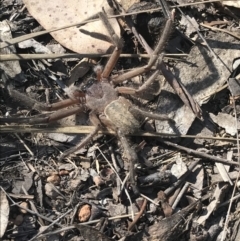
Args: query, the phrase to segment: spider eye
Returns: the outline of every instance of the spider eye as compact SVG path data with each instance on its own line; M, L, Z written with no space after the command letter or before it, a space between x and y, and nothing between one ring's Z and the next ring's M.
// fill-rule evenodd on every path
M86 84L81 87L81 91L85 93L87 92L87 91L93 84L97 82L96 79L92 78L91 78L87 80Z
M85 93L86 93L86 89L87 89L86 85L84 85L81 87L81 91Z

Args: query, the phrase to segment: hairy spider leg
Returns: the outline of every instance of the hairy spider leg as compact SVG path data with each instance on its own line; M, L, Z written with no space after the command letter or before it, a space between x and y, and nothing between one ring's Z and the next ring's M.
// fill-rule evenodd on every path
M139 194L139 191L137 187L137 183L135 179L136 175L135 170L135 164L136 164L138 160L137 153L131 147L128 142L128 138L120 131L122 130L118 130L117 133L117 135L123 147L124 151L125 158L126 158L129 163L130 167L129 169L130 171L129 178L132 188L133 191L136 196Z
M2 73L2 78L8 90L9 95L14 99L20 102L25 106L30 109L34 109L40 111L57 111L53 113L48 115L42 115L31 117L19 118L21 117L16 117L0 118L0 123L17 123L40 124L44 124L56 121L63 118L70 116L84 110L82 106L78 106L70 109L62 110L64 108L77 104L81 103L84 97L82 93L75 91L72 92L72 98L67 99L59 101L59 102L51 104L43 104L39 102L12 88L12 87L9 83L9 77L4 73Z
M91 122L94 126L95 127L93 131L86 136L80 143L73 147L63 152L60 156L60 161L64 159L66 157L82 148L87 145L98 132L101 128L101 124L98 118L94 112L92 110L89 114L89 118Z
M122 50L122 43L109 22L105 13L101 12L98 15L101 20L106 28L112 41L115 46L115 48L112 54L103 70L101 66L97 65L94 69L95 72L97 77L97 80L100 81L104 79L108 79L108 78L112 71L119 57ZM61 154L60 159L61 160L71 154L75 152L83 147L88 144L97 133L100 128L101 128L101 124L99 119L94 111L91 111L89 115L90 122L95 126L94 130L85 137L80 143Z
M112 42L114 44L115 48L109 59L106 64L102 73L102 78L105 79L109 78L110 75L117 62L122 51L123 44L122 41L115 32L108 19L105 13L101 12L98 13L99 17L102 21L104 25L108 32Z
M165 0L162 0L163 4L162 3L163 12L165 16L166 20L165 25L162 32L157 45L152 53L150 58L148 64L142 67L137 68L133 70L118 76L111 79L115 85L122 82L127 79L132 78L136 76L147 72L151 70L152 66L156 63L159 58L159 55L165 47L166 43L168 40L172 31L173 25L173 17L170 13L170 11ZM160 60L161 62L161 57Z

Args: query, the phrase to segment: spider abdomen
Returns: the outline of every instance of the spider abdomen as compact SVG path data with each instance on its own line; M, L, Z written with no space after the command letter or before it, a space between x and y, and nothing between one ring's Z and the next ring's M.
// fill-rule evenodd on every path
M104 111L105 115L110 122L111 122L113 127L114 127L115 131L119 129L124 134L132 133L140 128L141 124L140 121L135 118L132 113L128 110L131 105L131 102L130 102L126 99L122 97L117 98L119 99L113 101L107 105Z

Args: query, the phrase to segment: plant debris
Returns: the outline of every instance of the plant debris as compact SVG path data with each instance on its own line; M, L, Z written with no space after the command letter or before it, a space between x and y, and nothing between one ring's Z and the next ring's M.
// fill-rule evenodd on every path
M165 52L150 69L135 77L118 81L127 72L146 66L150 58L155 59L154 50L159 42L159 35L166 21L159 1L93 1L73 0L69 1L3 0L0 9L1 56L5 61L0 62L0 129L0 239L4 241L19 240L93 241L97 239L107 241L159 241L189 240L193 241L222 240L236 241L240 239L239 202L239 176L240 158L239 154L240 78L240 27L239 1L206 1L178 0L166 1L170 8L169 19L174 18L174 28L168 41L164 44ZM34 122L36 116L42 120L48 118L48 113L35 108L29 109L29 100L50 105L66 99L71 88L82 93L89 91L93 78L102 83L101 66L106 66L106 58L114 49L113 39L120 37L123 43L122 52L111 73L111 82L115 82L116 88L132 105L120 105L112 118L121 131L128 112L134 113L140 125L135 132L129 131L128 135L115 135L111 128L102 129L90 137L91 141L74 153L61 159L63 154L96 128L91 126L87 108L82 108L79 114L64 118L54 123L43 124ZM99 12L107 14L116 36L110 36L99 18ZM21 98L11 98L11 91L22 94L25 103L21 102ZM130 155L135 155L137 161L133 163L126 161ZM138 108L146 114L147 118L139 118ZM160 114L164 115L165 120L153 120ZM50 32L56 28L68 26L72 27ZM93 95L100 94L99 90L91 89ZM74 107L69 107L69 111L79 107L79 100ZM19 60L6 60L9 55ZM147 86L146 90L137 92L142 86ZM150 85L148 79L152 75L154 80ZM103 117L107 115L106 111L99 111ZM125 113L119 110L124 107Z

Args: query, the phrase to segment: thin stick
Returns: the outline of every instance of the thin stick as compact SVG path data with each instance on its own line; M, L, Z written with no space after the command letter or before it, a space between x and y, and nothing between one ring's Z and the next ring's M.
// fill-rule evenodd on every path
M32 238L28 241L32 241L36 239L37 238L48 229L57 223L64 217L73 210L71 209L68 210L68 211L55 220L43 230L38 233Z
M130 224L128 228L128 231L132 231L133 228L142 215L146 207L147 203L147 199L144 199L144 201L141 208L139 212L134 219Z
M33 158L34 154L28 146L20 136L16 133L14 133L14 134L20 142L21 143L22 143L25 148L30 154ZM5 124L8 126L8 125L6 122Z
M107 162L114 172L122 185L125 192L128 198L130 203L131 209L132 213L131 211L132 219L134 219L134 215L132 202L129 194L128 191L124 186L124 184L120 177L112 165L108 160L104 154L102 152L98 146L97 148L101 154Z
M66 58L108 58L112 55L111 54L107 54L89 53L84 53L80 54L76 53L58 54L52 53L54 54L0 54L0 57L1 61L23 60L28 60L47 59ZM121 53L120 58L150 58L150 55L146 54L122 54ZM187 57L190 55L186 54L164 54L163 57L168 59L171 58L180 58Z
M160 205L148 197L143 194L140 193L140 196L144 197L145 199L157 206L158 206Z
M231 161L227 161L226 159L210 155L209 154L197 151L194 150L186 147L181 146L177 144L166 141L161 140L159 141L165 144L173 147L184 151L188 153L189 154L191 154L205 158L209 159L208 160L216 162L225 164L226 165L230 165L239 166L239 163L237 162Z
M187 190L190 184L191 183L186 182L179 193L178 197L177 197L172 206L173 211L175 209L176 209L177 206L180 201L180 200L184 194Z
M35 126L31 125L11 125L7 126L1 125L0 126L1 133L13 133L11 132L18 133L55 133L76 134L87 134L92 132L95 127L93 126L82 126L80 125L74 126L58 127L42 125ZM185 135L174 134L164 133L149 132L143 131L137 131L133 133L126 136L138 136L151 137L172 138L182 138L201 139L220 140L222 141L237 142L237 138L217 137L207 136ZM98 133L101 134L115 135L115 131L105 130L99 130ZM6 121L5 117L3 121ZM0 118L0 122L1 120L3 118Z
M2 187L0 185L0 187L4 193L8 196L9 199L13 204L14 205L20 208L25 210L30 213L39 217L47 221L52 223L53 221L53 220L42 215L31 210L27 208L21 207L18 203L14 202L14 201ZM57 223L55 224L59 226L59 227L63 227L61 224Z
M236 39L240 40L240 34L234 33L234 32L223 29L222 29L215 27L209 26L211 25L201 23L200 26L202 26L212 30L213 31L218 31L226 33L236 38Z

